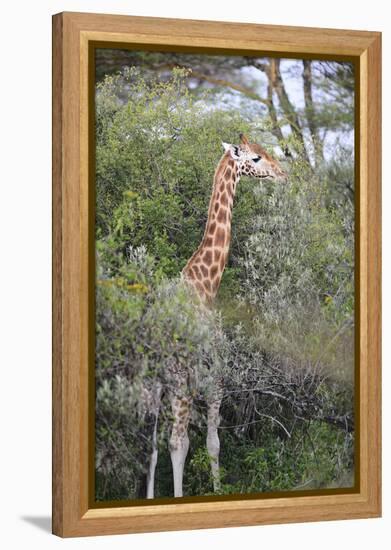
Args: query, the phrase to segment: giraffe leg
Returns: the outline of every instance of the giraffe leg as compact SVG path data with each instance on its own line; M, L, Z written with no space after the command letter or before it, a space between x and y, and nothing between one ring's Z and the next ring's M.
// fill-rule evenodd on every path
M208 402L207 419L207 448L210 459L214 492L218 492L220 489L219 454L220 450L220 443L218 433L218 429L220 422L220 412L219 414L222 398L218 398Z
M152 440L152 452L150 457L150 461L149 468L147 476L147 499L151 499L154 498L154 491L155 473L158 457L157 437L157 433L158 415L156 415L155 418L153 433Z
M190 413L191 399L183 397L178 397L174 395L170 398L174 420L169 445L173 471L174 487L174 497L183 497L183 478L184 466L189 447L188 428Z
M159 411L161 402L161 396L162 388L160 384L157 384L155 390L155 394L153 400L153 408L152 412L155 418L152 436L152 454L151 452L149 467L147 475L147 499L151 499L154 498L154 494L155 474L158 457L158 450L157 431L159 415Z

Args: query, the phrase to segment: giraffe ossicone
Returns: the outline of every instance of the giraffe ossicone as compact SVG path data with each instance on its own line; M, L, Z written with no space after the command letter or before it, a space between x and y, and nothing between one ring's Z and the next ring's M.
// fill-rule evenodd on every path
M200 244L185 266L182 272L183 279L193 288L203 304L208 306L212 305L218 291L223 273L228 260L231 237L231 229L233 205L238 182L243 175L262 179L286 179L287 175L278 162L274 159L257 143L250 143L245 135L240 134L240 143L236 145L222 142L224 153L216 167L204 234ZM189 446L188 427L193 399L189 392L185 392L187 375L183 367L177 367L175 377L177 382L170 390L169 398L171 403L173 424L169 443L174 482L174 497L183 497L183 473ZM216 380L214 390L208 398L207 405L207 449L209 454L214 488L215 493L220 490L219 470L219 460L220 444L218 432L220 421L220 408L223 395L222 380ZM153 480L157 459L157 448L154 444L148 478L148 498L153 498ZM156 438L156 424L155 422L154 442Z

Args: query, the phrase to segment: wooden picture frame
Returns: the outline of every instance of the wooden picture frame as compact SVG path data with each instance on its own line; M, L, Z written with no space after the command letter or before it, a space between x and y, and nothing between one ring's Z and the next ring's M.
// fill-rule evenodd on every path
M53 16L53 533L63 537L269 524L278 523L378 517L381 513L380 371L381 335L381 235L381 34L376 32L289 27L74 13L63 13ZM91 319L91 283L89 275L93 252L88 237L92 225L89 207L92 136L89 127L89 103L91 68L89 53L91 44L104 42L177 48L195 47L218 52L261 52L266 55L344 57L355 64L357 71L357 121L360 130L356 132L356 181L359 186L356 239L358 320L357 339L359 396L356 421L359 428L359 482L353 491L318 494L229 500L180 502L139 506L95 507L91 505L90 490L91 479L89 439L90 392L89 373L92 351L89 347L89 323Z

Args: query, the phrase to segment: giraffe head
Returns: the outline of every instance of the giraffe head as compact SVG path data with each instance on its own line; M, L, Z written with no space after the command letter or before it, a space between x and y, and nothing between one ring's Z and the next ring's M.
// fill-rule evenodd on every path
M224 149L237 164L239 175L246 175L262 179L266 179L279 180L287 178L287 173L281 167L278 162L274 159L258 144L249 142L247 138L244 134L240 134L241 143L238 145L234 145L222 142Z

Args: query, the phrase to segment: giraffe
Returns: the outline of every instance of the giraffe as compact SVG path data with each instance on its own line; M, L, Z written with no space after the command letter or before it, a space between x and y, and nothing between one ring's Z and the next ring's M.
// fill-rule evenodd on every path
M182 270L182 278L192 287L204 307L211 307L218 291L223 273L228 259L231 236L231 227L233 204L237 185L242 175L263 179L283 179L287 176L278 163L258 144L249 142L245 134L240 134L240 144L235 145L222 142L224 153L217 166L215 172L206 225L201 243ZM185 462L189 447L188 428L192 404L192 398L187 389L187 375L178 368L175 373L176 383L169 396L172 411L173 423L169 444L173 473L175 498L183 496L182 482ZM207 448L210 460L214 491L218 491L220 486L219 471L219 459L220 443L218 433L222 395L222 382L217 380L212 396L207 399ZM155 422L153 449L148 475L147 488L147 498L153 498L153 483L157 458L156 427ZM175 371L175 364L171 366Z

